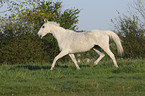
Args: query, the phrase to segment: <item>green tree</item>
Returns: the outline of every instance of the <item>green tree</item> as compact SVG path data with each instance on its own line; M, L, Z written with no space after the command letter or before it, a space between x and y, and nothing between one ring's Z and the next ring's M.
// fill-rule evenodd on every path
M144 36L145 32L145 29L141 27L144 25L140 25L139 21L137 17L133 16L132 18L128 17L126 17L120 18L119 24L120 28L115 31L119 33L118 34L122 41L124 49L124 56L127 58L144 58L145 56L145 34Z
M68 29L77 30L77 25L78 19L79 9L67 9L64 11L62 11L62 2L56 2L41 0L25 0L25 2L18 1L16 0L16 2L10 0L6 2L8 3L6 4L12 5L7 8L7 11L10 11L12 14L9 16L0 18L1 23L0 38L0 63L22 63L29 62L52 61L53 57L57 55L59 51L58 46L56 41L51 34L44 37L44 39L40 40L40 38L36 34L43 23L45 18L51 21L55 21L59 23L63 27ZM3 13L6 12L5 10Z
M134 10L140 14L140 15L133 14L132 11L130 11L131 15L130 16L126 16L126 15L121 16L119 12L118 11L119 17L114 19L116 20L111 22L115 23L114 24L115 28L115 30L118 34L122 41L124 49L124 57L127 58L145 58L145 29L144 22L145 24L144 20L145 20L144 16L145 14L144 15L145 8L143 8L144 1L142 0L137 0L137 2L135 2L135 6L132 6L133 9L136 9Z

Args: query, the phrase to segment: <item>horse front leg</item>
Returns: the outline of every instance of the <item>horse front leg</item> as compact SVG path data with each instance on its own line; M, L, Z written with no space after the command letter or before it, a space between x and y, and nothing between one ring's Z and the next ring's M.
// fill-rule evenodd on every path
M52 65L50 70L54 70L53 69L57 60L68 54L68 52L64 50L62 51L57 55L53 61Z

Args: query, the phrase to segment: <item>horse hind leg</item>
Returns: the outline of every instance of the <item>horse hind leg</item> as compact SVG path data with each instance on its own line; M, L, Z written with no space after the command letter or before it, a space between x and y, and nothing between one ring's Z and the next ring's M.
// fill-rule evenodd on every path
M118 66L114 55L111 51L109 47L110 46L103 48L101 47L110 57L112 59L115 66L116 67L118 68Z
M106 54L102 53L96 49L94 47L93 50L94 50L100 55L98 59L94 62L94 68L98 63L105 55Z

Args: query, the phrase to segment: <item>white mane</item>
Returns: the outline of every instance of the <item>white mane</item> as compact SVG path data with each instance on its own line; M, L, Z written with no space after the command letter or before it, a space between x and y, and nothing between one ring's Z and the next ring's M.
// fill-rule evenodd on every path
M60 24L56 22L51 22L49 23L53 24L57 26L60 26Z

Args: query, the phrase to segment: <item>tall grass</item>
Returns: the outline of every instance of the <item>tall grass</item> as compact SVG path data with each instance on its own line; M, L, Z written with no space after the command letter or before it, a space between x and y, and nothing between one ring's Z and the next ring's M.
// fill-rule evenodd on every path
M26 65L20 64L22 65L4 65L0 66L0 96L52 96L50 95L57 96L144 96L145 94L145 60L118 60L119 69L116 69L113 64L112 61L103 61L99 63L96 67L93 67L93 62L89 63L80 63L81 70L76 70L75 66L72 62L66 63L59 63L59 61L53 71L49 70L51 64L47 63L43 64L38 63L32 64L34 63L29 63Z

